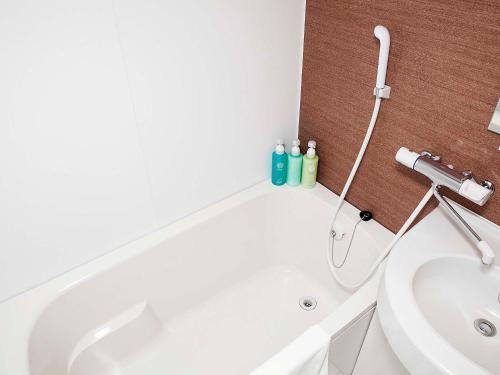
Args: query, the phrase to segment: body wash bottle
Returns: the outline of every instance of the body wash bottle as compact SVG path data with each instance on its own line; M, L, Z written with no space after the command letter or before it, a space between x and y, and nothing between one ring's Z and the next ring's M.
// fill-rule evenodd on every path
M301 181L302 170L303 156L300 151L299 144L300 146L300 140L297 139L292 142L292 146L291 151L288 155L287 184L291 186L298 186Z
M309 188L314 187L316 183L318 164L319 158L316 154L316 142L311 139L308 143L308 149L307 154L303 157L302 174L302 185Z
M287 175L287 155L285 152L284 142L280 138L277 143L275 150L272 155L272 175L271 180L274 185L281 185L285 184Z

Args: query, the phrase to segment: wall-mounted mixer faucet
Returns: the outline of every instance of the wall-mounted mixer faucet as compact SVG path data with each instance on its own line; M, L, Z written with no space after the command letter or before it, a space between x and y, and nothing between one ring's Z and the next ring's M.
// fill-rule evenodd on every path
M485 180L478 183L474 178L472 172L468 171L458 172L451 167L441 164L440 157L425 151L419 154L402 147L396 154L396 160L409 168L413 169L429 178L432 182L435 197L441 204L447 214L463 228L465 232L476 244L476 246L482 255L482 262L488 265L493 263L495 255L488 243L481 238L463 218L448 202L440 193L440 189L444 186L479 205L484 205L494 192L494 184Z

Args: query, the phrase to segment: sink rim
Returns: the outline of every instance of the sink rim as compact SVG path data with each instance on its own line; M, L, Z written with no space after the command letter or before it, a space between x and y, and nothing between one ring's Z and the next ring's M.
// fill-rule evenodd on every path
M472 374L483 375L492 374L489 370L469 358L453 345L434 328L424 315L414 293L414 281L418 271L427 264L436 260L451 259L465 260L481 265L479 258L450 251L417 251L404 251L400 248L389 257L379 291L379 301L378 305L380 320L385 333L394 351L409 370L419 373L430 374L427 367L430 362L435 369L435 374ZM438 359L433 353L440 353Z

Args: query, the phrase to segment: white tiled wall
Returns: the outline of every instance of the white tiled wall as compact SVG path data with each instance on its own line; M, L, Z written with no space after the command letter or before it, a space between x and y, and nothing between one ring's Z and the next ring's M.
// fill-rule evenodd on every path
M267 178L270 152L275 138L282 137L290 141L297 131L304 11L304 0L191 0L187 1L129 0L27 1L7 0L2 3L0 18L0 301L16 294L226 196Z

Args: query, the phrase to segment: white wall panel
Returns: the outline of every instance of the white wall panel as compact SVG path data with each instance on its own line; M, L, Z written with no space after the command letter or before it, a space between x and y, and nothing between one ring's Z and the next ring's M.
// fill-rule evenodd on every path
M282 137L290 141L297 133L304 15L304 0L224 0L157 1L115 0L116 10L141 135L153 188L153 192L160 224L164 225L199 208L268 177L270 165L269 160L275 138Z
M12 1L2 1L0 16L0 226L0 300L39 283L152 230L156 225L151 199L139 146L130 98L110 1Z
M305 0L226 0L155 1L151 0L46 0L4 0L0 7L0 224L0 301L29 288L220 199L268 177L271 151L276 138L284 137L288 142L297 134Z

